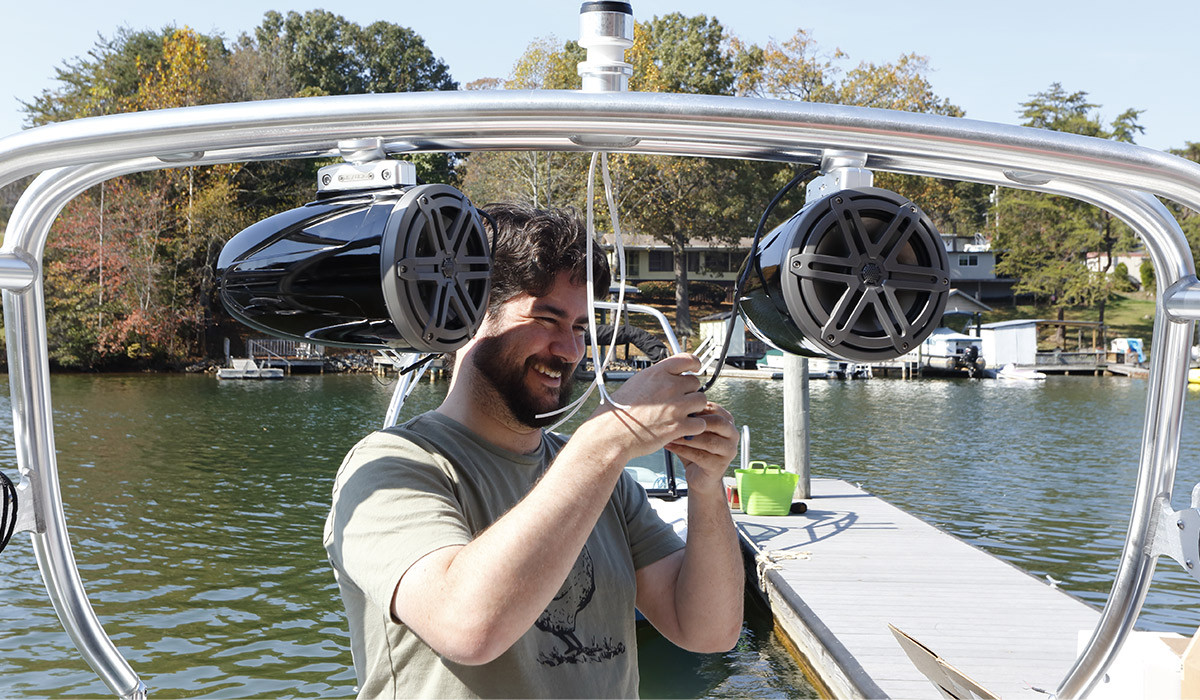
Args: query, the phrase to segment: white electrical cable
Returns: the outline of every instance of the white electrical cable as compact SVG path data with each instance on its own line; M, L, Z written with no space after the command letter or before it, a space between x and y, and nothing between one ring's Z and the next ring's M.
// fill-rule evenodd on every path
M630 407L614 401L604 385L604 371L614 357L617 344L616 331L624 301L624 290L626 283L625 254L606 156L600 160L601 153L595 151L590 164L587 182L586 226L587 230L586 260L589 327L592 359L595 375L587 390L572 403L558 410L536 415L540 418L566 412L565 416L548 429L554 431L577 413L595 388L599 390L601 406L606 403L625 410ZM619 285L618 306L614 311L612 343L602 362L600 358L596 325L595 294L593 278L592 249L595 231L594 212L594 193L595 173L597 161L601 162L606 199L614 232L614 245L618 266Z
M610 348L604 363L605 368L615 357L615 352L617 345L617 334L616 330L620 325L620 317L625 308L624 300L626 283L625 257L622 238L612 184L610 177L606 154L601 162L606 201L610 215L610 219L614 234L614 249L618 264L619 287L618 292L617 307L614 311L612 323L613 331ZM628 407L617 405L623 409ZM592 317L596 316L593 309Z

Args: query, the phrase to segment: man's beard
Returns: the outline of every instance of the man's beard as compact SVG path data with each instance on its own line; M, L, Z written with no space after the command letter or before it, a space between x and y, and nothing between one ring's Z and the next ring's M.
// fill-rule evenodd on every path
M490 384L516 421L531 428L541 428L552 424L561 418L561 414L537 416L558 411L569 403L573 387L573 376L574 364L568 363L556 357L528 357L524 361L520 360L516 351L510 349L501 337L491 336L479 339L471 355L471 361L482 379ZM559 372L562 380L555 395L531 390L526 380L533 365L540 365L547 369Z

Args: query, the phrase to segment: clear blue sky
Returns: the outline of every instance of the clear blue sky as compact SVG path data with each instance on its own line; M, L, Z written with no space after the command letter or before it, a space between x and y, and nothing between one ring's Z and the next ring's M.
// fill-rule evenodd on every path
M801 0L676 0L631 0L636 18L644 19L674 11L714 16L745 41L762 44L771 38L785 40L799 28L808 29L824 51L843 50L852 61L890 62L907 52L928 56L935 93L964 108L969 118L1017 124L1019 104L1056 81L1069 91L1086 91L1106 123L1128 107L1145 110L1140 119L1146 130L1137 143L1159 149L1182 147L1186 141L1200 141L1200 94L1193 81L1200 62L1200 43L1193 35L1200 9L1195 0L1147 0L1140 2L1045 0L1012 0L988 3L938 0L909 2ZM246 0L209 0L187 3L139 0L75 3L4 0L5 36L0 45L0 65L4 65L0 103L0 137L20 129L24 121L19 104L53 85L54 68L70 58L86 54L100 33L111 37L119 26L156 29L171 24L231 38L258 25L267 9L303 11L321 6L362 24L381 19L414 28L447 64L460 84L482 77L504 77L531 39L552 35L563 40L577 37L578 0L522 0L507 3L470 0L428 2L359 0L353 3Z

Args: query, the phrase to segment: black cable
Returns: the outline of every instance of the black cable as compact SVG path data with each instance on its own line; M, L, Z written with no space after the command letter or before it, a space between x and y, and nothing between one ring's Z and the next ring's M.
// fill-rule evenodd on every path
M402 376L418 369L422 368L427 364L435 359L443 356L445 353L430 353L408 365L407 367L398 371L398 374Z
M7 475L0 471L0 500L2 504L0 508L0 552L2 552L9 542L15 530L17 515L18 498L15 486Z
M494 262L496 248L496 240L498 229L498 225L494 217L488 212L486 210L477 208L476 211L490 224L491 232L491 256Z
M754 263L756 251L769 215L786 194L800 182L815 172L819 171L819 166L811 166L798 174L776 193L765 209L756 228L746 261L736 283L731 314L720 357L713 369L713 374L701 390L707 392L718 378L727 356L739 311L740 302L746 280L752 267L757 267Z

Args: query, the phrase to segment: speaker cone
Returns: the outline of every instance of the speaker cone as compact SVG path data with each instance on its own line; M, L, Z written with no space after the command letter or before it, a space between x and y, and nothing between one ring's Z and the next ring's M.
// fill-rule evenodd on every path
M863 362L894 360L917 347L939 325L949 293L948 261L943 242L928 217L912 201L877 187L838 191L809 205L765 237L746 263L753 266L741 306L748 325L762 338L781 350L808 356L831 356Z

